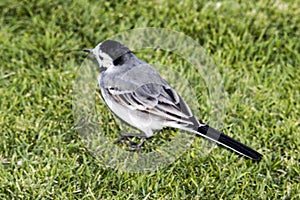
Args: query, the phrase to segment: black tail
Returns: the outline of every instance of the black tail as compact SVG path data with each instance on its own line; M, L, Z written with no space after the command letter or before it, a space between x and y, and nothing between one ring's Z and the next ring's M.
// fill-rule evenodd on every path
M207 125L203 126L201 126L198 128L198 132L206 137L240 154L247 157L257 161L259 161L261 160L263 156L261 154L247 146L222 133L212 128Z

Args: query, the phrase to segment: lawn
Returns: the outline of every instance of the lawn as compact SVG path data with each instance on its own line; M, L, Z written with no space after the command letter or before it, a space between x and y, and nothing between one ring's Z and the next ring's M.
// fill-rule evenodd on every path
M47 1L43 0L29 1L1 0L0 5L0 47L1 51L0 88L0 199L300 199L300 16L300 1L266 0L253 2L219 1L203 1L199 3L192 1L129 1L121 3L117 1L77 1L65 0ZM220 128L225 133L248 145L263 154L263 159L259 163L242 157L222 147L214 146L208 154L204 152L203 143L207 144L203 138L195 138L192 144L168 164L158 169L136 173L108 165L104 162L107 155L91 151L85 144L79 132L74 114L74 93L76 89L74 82L78 79L82 64L88 57L81 49L94 47L98 43L117 34L133 29L146 27L164 28L182 33L196 41L213 61L222 81L222 95L220 109L221 115L215 115L214 106L206 102L212 92L206 90L205 74L196 74L192 65L173 53L157 49L144 49L136 52L139 57L154 65L168 66L169 71L176 71L182 79L171 79L170 83L175 85L187 79L196 95L185 94L187 98L191 98L198 117ZM105 127L105 135L108 135L110 147L115 148L113 141L120 131L113 117L106 109L95 88L94 93L97 110L103 116L101 127ZM167 129L147 142L143 150L146 153L170 143L180 134L172 129ZM118 146L128 153L136 156L137 152L127 152L123 145Z

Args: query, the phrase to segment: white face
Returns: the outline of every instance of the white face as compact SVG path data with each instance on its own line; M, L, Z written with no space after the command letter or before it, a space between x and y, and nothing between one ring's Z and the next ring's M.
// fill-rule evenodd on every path
M98 63L100 68L102 67L107 68L108 68L113 65L113 61L109 55L105 53L100 50L101 43L97 45L92 51L93 51L93 55L94 55Z

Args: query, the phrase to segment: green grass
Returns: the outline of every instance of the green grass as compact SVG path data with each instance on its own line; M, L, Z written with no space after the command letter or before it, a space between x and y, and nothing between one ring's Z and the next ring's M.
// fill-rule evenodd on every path
M215 1L196 3L192 1L187 3L162 1L128 1L124 3L81 0L76 2L68 0L60 1L4 1L0 1L0 47L1 51L0 88L0 199L171 199L299 199L300 183L300 94L300 1L265 0L249 3L237 3L233 1L225 1L220 4ZM117 33L138 27L163 27L184 33L199 42L214 60L223 80L227 97L224 101L226 114L223 131L262 153L264 157L260 164L245 159L223 148L214 148L211 153L204 157L200 156L202 150L199 146L204 139L196 139L191 148L170 165L159 170L146 173L128 173L105 167L101 162L97 161L85 147L75 129L72 108L73 82L78 74L79 67L86 56L80 49L94 47L97 43ZM163 63L175 66L181 59L169 59L163 56L148 56L140 52L148 62L155 63L158 58L164 58ZM209 120L208 111L204 111L200 117ZM148 145L163 140L156 136ZM191 74L186 76L192 83L195 79ZM114 132L118 131L114 125L110 125Z

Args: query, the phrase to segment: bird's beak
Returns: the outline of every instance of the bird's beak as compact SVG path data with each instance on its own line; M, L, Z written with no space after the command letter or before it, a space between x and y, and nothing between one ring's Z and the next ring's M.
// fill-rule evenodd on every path
M93 50L91 49L83 49L84 52L91 54L93 53Z
M102 62L99 57L100 56L96 56L94 53L94 49L83 49L84 52L91 54L95 57L99 65L99 68L102 69L103 67L102 66Z

